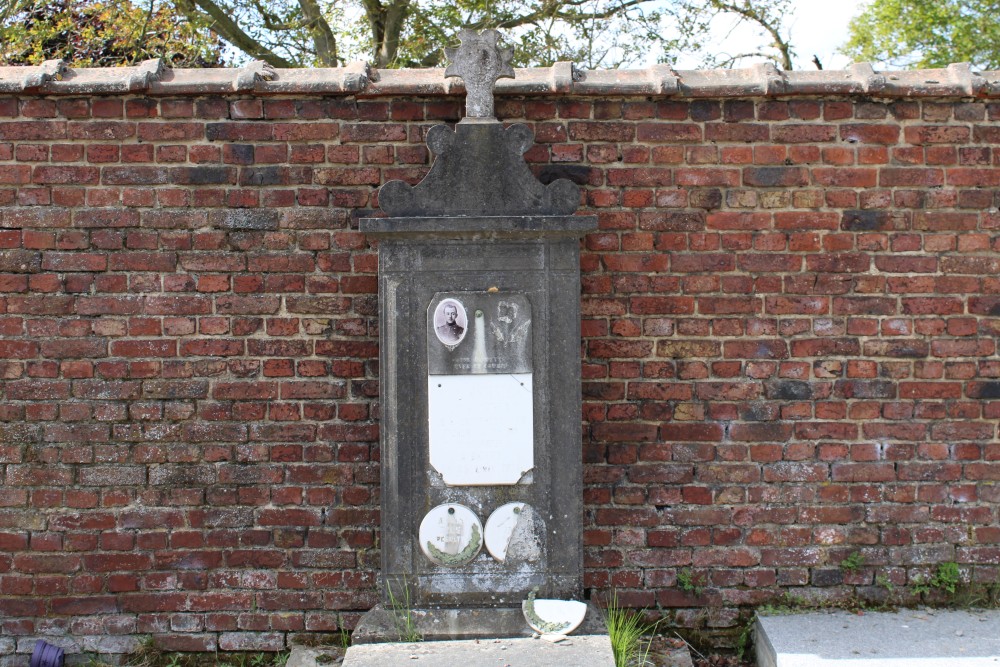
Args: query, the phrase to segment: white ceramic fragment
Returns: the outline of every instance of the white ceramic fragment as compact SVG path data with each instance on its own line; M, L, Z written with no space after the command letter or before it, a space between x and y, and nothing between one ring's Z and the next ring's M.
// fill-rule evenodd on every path
M587 613L587 606L584 602L549 599L535 599L530 597L522 603L522 610L526 620L531 628L542 635L568 635L581 625Z

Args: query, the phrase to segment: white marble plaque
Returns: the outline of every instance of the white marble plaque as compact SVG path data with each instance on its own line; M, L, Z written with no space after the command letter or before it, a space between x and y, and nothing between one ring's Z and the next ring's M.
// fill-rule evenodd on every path
M533 410L532 373L492 374L428 375L429 417L429 443L430 463L448 485L514 485L533 467Z
M430 560L439 565L454 567L464 565L473 560L480 552L483 542L483 528L478 518L470 508L460 504L449 503L440 505L430 510L421 521L418 537L421 550Z

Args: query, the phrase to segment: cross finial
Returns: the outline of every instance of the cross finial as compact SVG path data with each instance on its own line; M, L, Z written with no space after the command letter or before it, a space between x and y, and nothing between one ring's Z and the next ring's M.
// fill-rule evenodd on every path
M445 72L446 77L458 76L462 78L467 89L466 106L466 116L470 118L494 118L493 86L498 78L514 78L514 72L510 63L513 55L513 47L499 47L498 42L500 35L496 30L491 29L478 33L470 29L463 29L459 35L461 46L452 48L446 48L446 55L449 60L449 64Z

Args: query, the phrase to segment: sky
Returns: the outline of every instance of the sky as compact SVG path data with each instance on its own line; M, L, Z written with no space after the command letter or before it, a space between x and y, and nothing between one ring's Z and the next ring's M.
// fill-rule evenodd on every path
M791 10L783 22L783 34L789 35L793 53L793 65L795 70L812 70L816 68L812 61L813 55L817 56L825 69L845 69L852 60L838 53L838 48L846 42L848 37L848 24L870 0L790 0ZM736 21L732 18L719 18L713 27L714 40L705 41L707 49L724 49L734 53L755 51L768 42L768 38L763 36L763 30L746 24L735 28ZM679 54L673 66L678 70L697 69L703 66L701 58L694 54ZM247 56L230 46L226 51L226 62L241 64L247 60ZM641 68L649 64L655 64L659 51L652 49L647 63L638 62L626 66L630 68ZM764 62L764 58L748 59L738 62L734 67L748 67L757 62ZM359 13L350 19L360 18L361 6L350 4L351 10Z
M849 20L861 11L867 0L792 0L792 10L784 23L785 33L791 36L790 42L795 52L793 59L794 69L815 69L812 59L813 55L817 56L825 69L845 69L852 60L836 52L847 41ZM735 52L751 51L762 42L760 36L747 26L732 31L732 21L719 21L713 28L717 43L724 44L728 50ZM698 59L683 57L675 65L675 69L692 69L698 67ZM753 60L747 60L736 66L743 67L753 64Z

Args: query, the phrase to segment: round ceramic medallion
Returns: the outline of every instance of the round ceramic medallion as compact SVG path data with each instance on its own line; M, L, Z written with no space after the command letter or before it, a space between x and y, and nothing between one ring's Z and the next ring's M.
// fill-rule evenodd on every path
M469 508L461 504L447 503L431 509L422 520L419 529L419 543L421 549L428 559L439 565L454 567L464 565L472 561L480 552L483 542L483 527L475 513Z
M493 558L500 562L505 562L507 550L519 521L526 503L512 502L501 506L494 511L487 520L484 529L484 539L486 548Z

